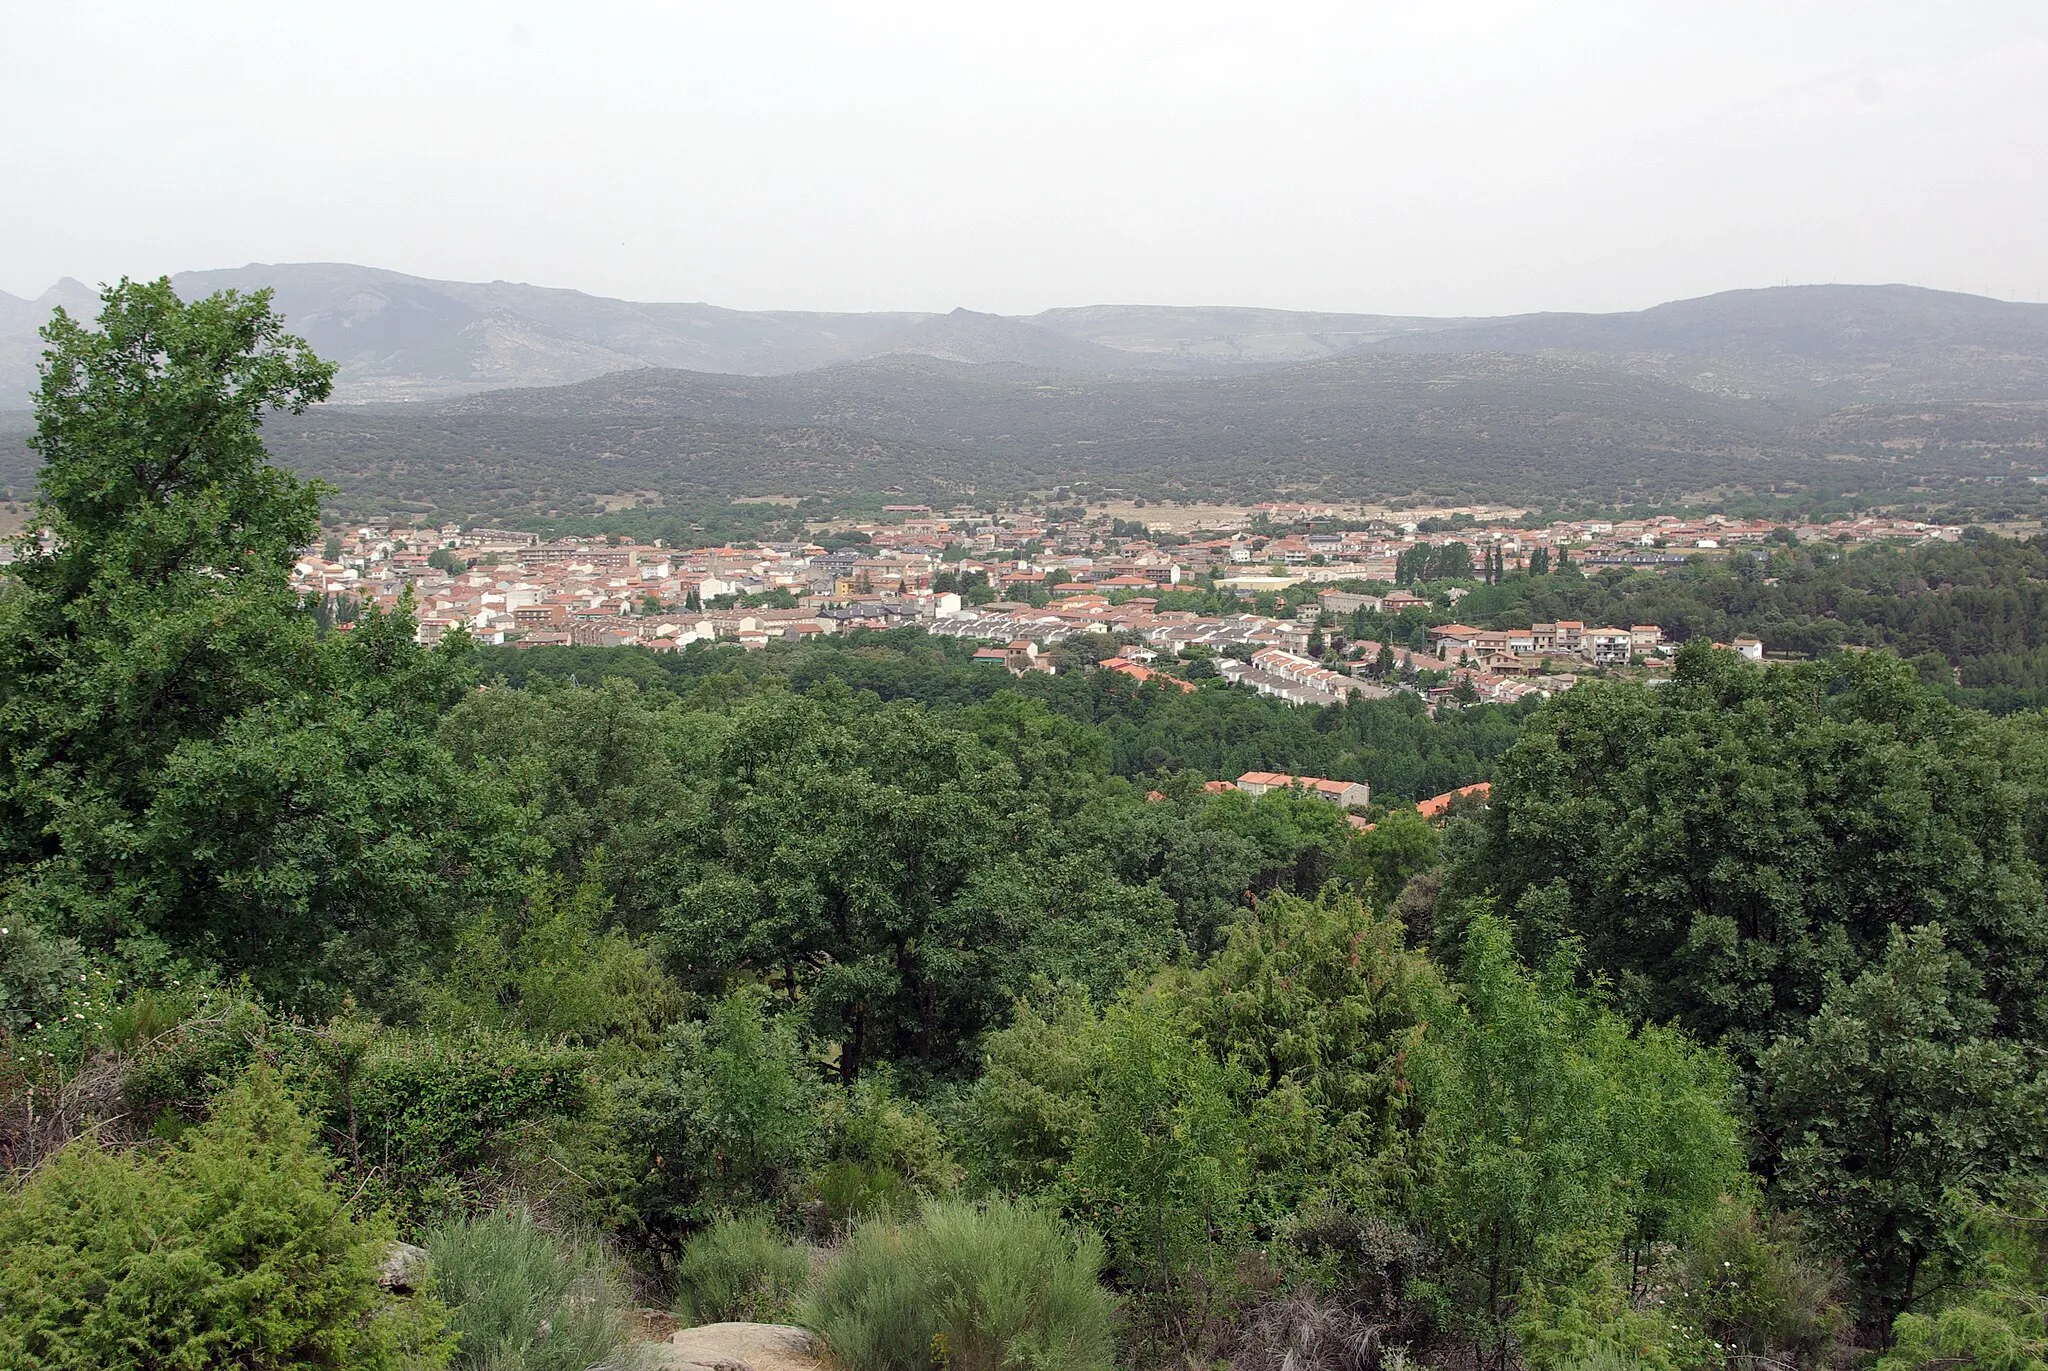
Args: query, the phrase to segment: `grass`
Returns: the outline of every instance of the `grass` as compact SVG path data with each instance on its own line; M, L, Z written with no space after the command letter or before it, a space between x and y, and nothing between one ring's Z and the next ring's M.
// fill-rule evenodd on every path
M723 1218L687 1243L678 1268L675 1314L692 1325L728 1321L785 1323L810 1282L810 1258L806 1249L783 1239L764 1216Z
M593 1247L549 1233L523 1208L506 1208L483 1217L446 1224L425 1236L436 1288L452 1310L451 1326L461 1340L453 1366L460 1371L581 1371L612 1356L625 1341L624 1296L602 1253Z
M863 1371L927 1371L936 1363L961 1371L1107 1371L1113 1355L1113 1303L1098 1281L1103 1255L1099 1239L1071 1235L1052 1214L1002 1199L980 1206L961 1200L928 1201L913 1222L880 1217L858 1225L797 1312L798 1321L822 1337L839 1364Z

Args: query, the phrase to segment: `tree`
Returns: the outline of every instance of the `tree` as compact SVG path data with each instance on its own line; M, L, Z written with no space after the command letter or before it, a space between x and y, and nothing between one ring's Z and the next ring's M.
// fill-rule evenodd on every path
M803 1004L820 1036L839 1045L839 1068L849 1081L876 1058L912 1057L941 1069L1039 973L1084 966L1124 968L1136 949L1163 947L1173 910L1154 892L1124 890L1084 853L1063 850L1049 819L1107 767L1083 730L1013 696L976 714L971 728L951 727L907 703L876 709L835 681L800 697L768 693L736 708L706 772L718 777L708 817L695 827L698 880L681 889L662 926L672 968L685 979L720 983L742 972L771 977L782 993Z
M1548 548L1539 546L1531 552L1528 567L1531 577L1548 575L1551 569L1550 553Z
M394 1371L442 1368L454 1350L440 1305L425 1296L397 1300L380 1290L376 1275L391 1236L383 1223L359 1217L333 1183L307 1123L268 1069L259 1065L217 1102L211 1118L160 1157L145 1151L109 1152L89 1137L73 1143L19 1189L0 1197L0 1363L62 1371L132 1371L171 1366L238 1366L263 1371L342 1366Z
M1843 1260L1857 1284L1866 1314L1881 1333L1918 1302L1930 1267L1959 1260L1958 1227L1972 1206L1986 1203L2008 1179L2038 1162L2048 1109L2033 1061L2021 1045L1990 1039L1993 1012L1970 993L1977 978L1965 962L1947 949L1938 926L1893 932L1882 958L1851 982L1832 979L1823 1006L1801 1032L1778 1039L1759 1061L1757 1115L1767 1140L1776 1146L1774 1190L1806 1216L1817 1243Z
M1577 1234L1589 1254L1624 1248L1640 1268L1655 1242L1683 1236L1741 1176L1741 1157L1733 1121L1722 1107L1728 1079L1724 1062L1674 1030L1653 1026L1631 1032L1623 1020L1573 985L1577 969L1566 948L1534 974L1516 959L1511 927L1482 908L1468 923L1459 978L1462 1000L1434 1012L1414 1065L1425 1113L1424 1136L1441 1160L1440 1179L1421 1196L1428 1226L1445 1247L1448 1274L1478 1345L1496 1348L1540 1262Z
M34 520L52 539L25 538L15 568L20 584L0 602L0 856L8 920L76 939L101 952L159 944L253 974L285 1000L333 1001L337 983L363 972L366 994L404 974L393 945L437 936L462 899L501 871L490 854L502 812L452 772L430 738L434 717L463 691L468 640L457 633L432 653L414 646L409 614L366 616L351 633L326 636L287 580L296 551L317 537L317 489L267 463L259 429L265 412L296 412L326 395L333 369L284 332L265 291L182 303L166 283L121 283L106 290L97 330L57 313L49 325L33 443L44 462Z
M443 547L438 547L428 554L428 564L450 576L460 576L468 570L466 563L450 549Z
M1758 667L1699 643L1682 651L1668 686L1588 682L1537 711L1496 767L1485 842L1459 869L1465 888L1488 887L1516 907L1525 947L1536 957L1563 937L1583 938L1588 962L1610 978L1626 1010L1654 1022L1676 1018L1704 1039L1727 1043L1745 1064L1818 1009L1831 973L1847 981L1885 950L1892 928L1940 921L1951 949L1981 973L2006 1030L2034 1024L2039 984L2048 974L2048 905L2028 838L2029 753L1984 716L1955 709L1894 658L1873 652L1802 666Z
M1963 1286L1937 1310L1903 1313L1893 1324L1894 1342L1890 1352L1877 1363L1877 1371L1928 1371L1959 1367L1971 1371L2035 1371L2048 1364L2048 1207L2039 1180L2030 1178L2010 1186L1992 1202L1979 1205L1967 1216L1963 1236L1973 1250Z
M1421 1121L1405 1062L1420 1040L1425 1015L1443 991L1428 959L1405 949L1399 922L1374 916L1354 896L1328 896L1315 900L1275 893L1231 924L1223 947L1202 969L1168 981L1167 993L1186 1006L1200 1041L1242 1084L1248 1119L1245 1141L1252 1171L1252 1221L1265 1233L1321 1199L1364 1212L1396 1212L1408 1206L1422 1166L1416 1146Z
M1335 872L1381 908L1389 907L1412 877L1438 864L1442 841L1436 828L1412 809L1396 809L1381 816L1369 831L1357 832L1351 839Z
M710 1220L720 1208L744 1208L777 1200L813 1157L818 1135L819 1084L808 1068L791 1019L767 1013L767 995L758 987L744 987L719 999L705 1019L676 1027L651 1073L624 1087L620 1125L639 1173L629 1191L643 1234L656 1243L675 1247L684 1233Z

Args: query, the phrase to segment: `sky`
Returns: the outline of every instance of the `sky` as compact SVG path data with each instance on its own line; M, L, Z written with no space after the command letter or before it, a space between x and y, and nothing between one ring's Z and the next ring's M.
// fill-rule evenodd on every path
M563 2L278 4L0 0L0 290L32 297L63 276L96 281L259 262L348 261L438 278L514 280L641 300L700 300L740 308L1032 311L1088 303L1218 304L1436 315L1627 309L1728 288L1822 281L1903 282L2026 300L2048 299L2048 5L2038 0L1712 0L1514 0L1004 3Z

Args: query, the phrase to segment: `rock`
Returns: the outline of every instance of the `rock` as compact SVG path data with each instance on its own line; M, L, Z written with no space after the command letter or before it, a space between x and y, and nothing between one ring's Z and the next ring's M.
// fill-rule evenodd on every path
M679 1330L665 1343L648 1346L649 1362L653 1367L679 1371L702 1368L706 1371L818 1371L820 1364L814 1337L803 1329L785 1325L727 1322Z
M410 1294L424 1287L429 1279L430 1259L426 1249L402 1242L394 1242L389 1247L378 1273L378 1285L395 1293Z

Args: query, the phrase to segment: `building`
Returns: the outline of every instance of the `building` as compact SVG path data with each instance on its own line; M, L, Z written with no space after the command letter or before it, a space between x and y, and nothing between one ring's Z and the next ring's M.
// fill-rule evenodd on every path
M1453 803L1461 797L1477 797L1483 801L1490 796L1490 782L1481 782L1419 801L1416 806L1417 813L1427 819L1436 820L1445 816Z
M1253 771L1245 773L1237 779L1236 788L1255 797L1272 790L1300 790L1345 808L1364 807L1370 803L1370 789L1366 783Z

